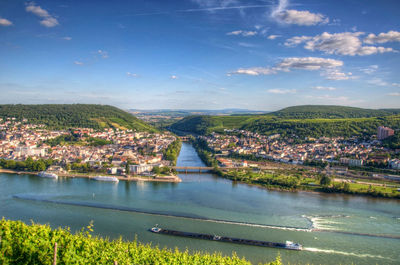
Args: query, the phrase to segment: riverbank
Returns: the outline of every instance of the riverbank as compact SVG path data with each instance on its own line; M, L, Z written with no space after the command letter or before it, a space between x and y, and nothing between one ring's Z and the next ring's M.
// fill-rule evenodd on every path
M150 177L134 176L129 177L125 176L120 176L100 174L95 174L75 173L56 173L59 177L74 178L86 178L91 179L99 175L106 176L115 177L119 180L125 181L148 182L167 182L178 183L182 181L179 177L175 175L163 176ZM34 175L38 175L38 172L22 171L13 170L9 169L0 169L0 173L5 173L23 175L21 174Z
M223 168L219 168L218 163L212 152L198 142L194 141L193 145L202 161L208 166L214 167L213 173L221 177L247 184L257 186L271 190L294 191L320 192L334 194L343 194L367 196L372 197L385 198L400 199L400 190L397 186L375 185L362 183L349 179L349 181L336 181L325 174L305 171L300 169L274 170L273 173L260 171L255 173L250 167L246 170L240 170L222 171Z

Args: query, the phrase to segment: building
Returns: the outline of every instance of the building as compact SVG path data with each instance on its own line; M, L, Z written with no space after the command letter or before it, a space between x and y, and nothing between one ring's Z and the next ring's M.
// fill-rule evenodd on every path
M363 166L364 161L360 159L350 159L349 162L349 166L356 166L358 167Z
M137 175L137 174L141 174L146 172L150 172L153 168L153 165L143 164L141 165L129 165L130 172Z
M17 146L15 150L15 156L22 157L34 156L38 156L42 157L45 156L46 152L47 151L43 148L40 148L24 146Z
M351 166L356 166L358 167L363 166L364 162L362 159L356 159L344 158L340 158L340 163L343 164Z
M380 126L379 128L378 126L378 130L377 134L378 140L382 140L390 136L394 135L394 130L390 128L382 126Z

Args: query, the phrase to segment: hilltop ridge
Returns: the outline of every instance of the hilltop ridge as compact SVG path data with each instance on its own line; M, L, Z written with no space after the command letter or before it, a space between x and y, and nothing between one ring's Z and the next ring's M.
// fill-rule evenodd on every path
M302 119L311 118L326 118L330 119L339 118L358 118L377 117L393 115L393 114L400 113L400 109L369 109L353 107L346 106L330 105L301 105L297 106L293 106L285 108L275 112L267 114L279 117L290 118Z
M342 136L368 136L376 133L376 128L382 125L389 126L396 130L400 129L400 109L381 110L367 109L341 106L319 105L305 105L290 107L274 112L261 115L244 115L216 116L198 115L186 117L178 121L171 125L171 129L178 131L199 134L207 134L213 131L220 132L226 129L240 129L267 134L271 134L278 133L284 136L295 135L302 137L318 137L325 136L329 137Z
M81 127L98 129L107 128L132 129L139 131L157 131L155 128L149 125L127 112L116 107L108 105L86 104L54 104L32 105L26 105L19 104L15 105L0 105L0 118L6 119L12 117L18 120L26 119L33 124L43 124L52 128L59 128L61 129L75 127Z

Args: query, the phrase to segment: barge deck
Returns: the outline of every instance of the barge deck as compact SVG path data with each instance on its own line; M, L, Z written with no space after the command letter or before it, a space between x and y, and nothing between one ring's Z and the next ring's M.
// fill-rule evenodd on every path
M280 248L292 250L302 250L302 245L290 241L286 241L286 243L280 243L264 241L254 240L248 239L244 239L229 237L214 235L197 233L187 232L172 230L165 229L157 227L154 227L149 230L154 233L170 235L175 236L185 237L199 239L217 241L231 243L249 245L255 246L266 247Z

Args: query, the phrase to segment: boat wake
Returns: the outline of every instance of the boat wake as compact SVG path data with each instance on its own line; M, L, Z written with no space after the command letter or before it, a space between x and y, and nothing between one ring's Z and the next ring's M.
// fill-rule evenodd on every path
M302 215L302 217L307 219L310 223L310 229L315 230L324 230L324 231L328 230L332 230L336 229L331 225L343 224L341 222L334 220L330 220L332 219L347 218L351 216L345 215L324 215L310 216Z
M361 254L349 252L340 251L327 249L323 249L306 247L302 250L313 252L317 252L329 254L336 254L348 256L352 256L362 258L372 258L387 259L392 260L392 259L378 255L365 254Z
M119 206L96 203L90 202L68 201L47 199L48 198L34 196L22 195L14 195L13 197L17 199L57 204L74 206L89 207L93 208L113 210L138 213L142 214L163 216L170 217L187 219L194 220L217 223L237 225L255 227L275 229L295 231L311 232L311 230L307 228L273 225L252 223L248 222L242 222L219 219L213 219L201 216L196 215L192 215L180 213L175 213L160 211L150 211L124 206Z
M336 230L320 224L323 217L332 217L336 218L343 217L350 217L344 215L318 216L311 217L303 216L309 220L312 226L308 227L296 227L275 225L261 224L256 223L235 221L209 218L202 216L192 214L178 213L162 211L151 211L135 208L124 206L119 206L90 202L89 202L54 200L39 196L21 195L14 195L13 197L17 199L41 202L65 205L85 207L121 211L126 212L130 212L149 215L153 215L193 220L216 223L236 225L254 227L274 229L303 232L327 232L363 236L376 237L396 239L400 239L400 236L396 235L368 234Z
M345 215L329 215L309 216L303 215L302 217L307 219L310 223L310 230L314 232L326 232L343 234L350 235L362 236L373 237L385 238L396 239L400 239L400 235L381 234L365 233L346 231L342 230L338 230L334 225L339 225L344 223L331 219L348 218L351 216Z

